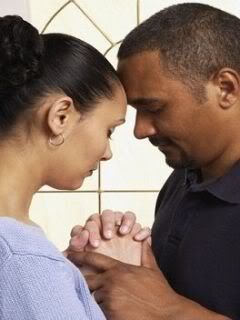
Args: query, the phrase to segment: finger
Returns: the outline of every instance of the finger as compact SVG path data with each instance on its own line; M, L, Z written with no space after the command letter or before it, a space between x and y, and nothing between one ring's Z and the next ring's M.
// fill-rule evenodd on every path
M98 270L94 269L96 268L91 267L84 265L86 266L77 266L80 270L82 274L84 277L84 278L89 275L97 275L99 273Z
M90 221L94 221L98 226L100 230L101 228L101 215L99 213L95 213L91 215L87 220L87 222Z
M115 228L115 215L114 211L110 210L104 210L101 215L102 227L102 232L105 239L111 239L113 235Z
M74 264L78 266L85 265L95 268L99 271L105 271L110 269L121 263L121 262L118 261L114 259L98 253L88 252L73 252L69 253L68 257Z
M131 229L131 234L134 238L136 235L137 234L142 230L142 227L140 223L135 223L133 226L132 231Z
M87 244L89 240L89 232L86 230L84 230L79 233L81 234L76 234L78 235L72 237L69 242L69 248L66 250L78 251L82 251L85 247Z
M90 275L86 275L85 278L86 281L90 290L91 291L95 291L99 289L103 286L105 280L104 279L104 275L102 274L92 275L94 274L88 274Z
M144 266L144 267L156 270L159 270L159 268L156 261L151 248L147 239L143 242L142 249L142 266Z
M70 235L72 237L73 237L81 232L83 228L81 225L75 225L72 229Z
M120 226L122 222L123 213L119 211L115 211L114 214L115 212L115 226Z
M94 290L92 294L95 300L98 304L102 304L105 298L105 296L104 289L99 289L95 291ZM103 305L99 306L102 308L103 308Z
M133 212L129 211L126 211L122 219L122 224L119 230L120 234L124 235L130 233L136 221L136 216Z
M151 229L148 227L144 227L146 228L143 228L138 232L135 234L134 239L134 240L138 241L142 241L148 238L149 236L150 238L151 233Z
M89 243L92 247L97 248L100 244L100 239L101 239L99 227L96 221L92 220L93 221L88 221L85 226L85 230L87 230L89 234Z

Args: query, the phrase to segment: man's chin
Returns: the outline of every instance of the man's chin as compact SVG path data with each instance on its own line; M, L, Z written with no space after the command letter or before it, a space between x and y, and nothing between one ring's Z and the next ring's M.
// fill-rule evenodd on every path
M194 167L193 162L192 160L184 159L185 160L181 159L182 160L178 159L179 160L175 159L172 159L166 158L166 161L167 165L174 169L181 169L192 168Z

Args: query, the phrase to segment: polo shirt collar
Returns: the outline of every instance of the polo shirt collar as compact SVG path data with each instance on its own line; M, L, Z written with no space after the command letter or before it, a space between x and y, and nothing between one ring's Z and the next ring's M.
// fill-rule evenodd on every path
M220 199L229 203L236 204L240 204L240 160L230 169L228 173L221 177L217 178L204 182L199 182L200 175L200 171L195 169L186 169L185 174L185 184L188 185L190 191L194 192L207 191L219 199Z

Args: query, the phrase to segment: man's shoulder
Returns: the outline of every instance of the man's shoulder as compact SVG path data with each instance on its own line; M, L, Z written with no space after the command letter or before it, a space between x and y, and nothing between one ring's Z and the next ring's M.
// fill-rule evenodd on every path
M164 201L168 199L169 197L173 197L173 196L184 184L186 177L186 173L185 169L175 169L170 175L163 186L159 193L156 204L156 208L155 209L157 210L160 204L164 199Z
M179 187L177 186L182 186L184 183L186 179L186 170L184 169L175 169L170 175L168 178L160 191L160 195L173 190L177 190L175 189Z

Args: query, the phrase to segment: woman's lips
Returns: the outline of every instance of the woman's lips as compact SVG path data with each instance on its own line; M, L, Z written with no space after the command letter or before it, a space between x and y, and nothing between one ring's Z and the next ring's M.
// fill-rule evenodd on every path
M97 167L94 168L90 170L89 171L88 176L91 176L96 169L97 171Z

